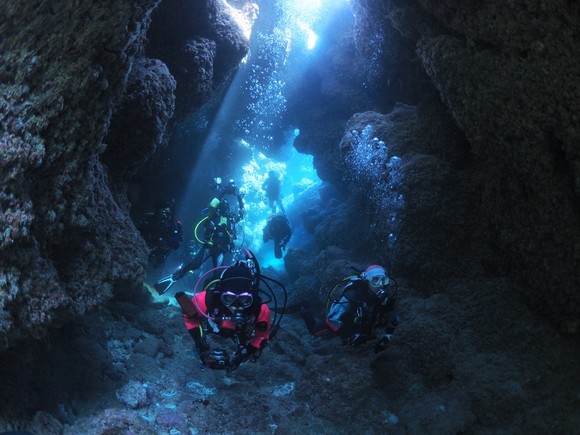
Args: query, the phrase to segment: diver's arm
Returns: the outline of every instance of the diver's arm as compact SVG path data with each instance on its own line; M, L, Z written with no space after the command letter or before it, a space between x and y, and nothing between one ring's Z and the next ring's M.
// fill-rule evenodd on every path
M201 327L197 327L199 328L188 329L188 331L193 339L195 343L195 346L197 350L200 354L202 353L210 350L210 346L208 345L206 340L202 333Z
M181 292L175 296L182 309L185 325L195 344L196 351L204 367L211 369L225 369L229 368L231 364L227 352L218 350L212 351L204 336L204 330L201 322L202 318L206 316L207 308L205 301L205 292L198 293L191 300L185 293Z
M256 321L255 326L255 334L250 341L248 344L256 349L261 349L266 346L269 339L270 330L271 324L271 320L270 309L266 304L262 304L260 308L260 312Z
M244 194L240 192L239 193L239 189L236 194L237 200L238 200L239 210L238 209L239 220L243 219L244 217L245 205L243 200Z
M184 277L188 273L186 272L192 271L198 269L202 265L206 258L207 250L202 247L196 255L193 260L185 265L180 266L171 276L173 280L178 280Z
M196 348L201 351L209 350L209 347L203 335L203 329L200 321L204 315L203 310L206 310L205 305L205 292L199 293L192 298L191 298L183 292L178 292L175 297L181 308L185 326L195 343Z
M291 237L291 233L286 233L282 239L281 243L283 248L285 248L286 245L289 241Z

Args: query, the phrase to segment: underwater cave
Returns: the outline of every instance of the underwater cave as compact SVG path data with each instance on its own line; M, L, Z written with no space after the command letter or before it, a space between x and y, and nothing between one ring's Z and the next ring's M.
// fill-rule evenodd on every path
M461 1L327 0L120 0L113 2L6 2L0 6L0 433L59 434L462 434L577 433L580 426L580 128L580 5L566 0Z

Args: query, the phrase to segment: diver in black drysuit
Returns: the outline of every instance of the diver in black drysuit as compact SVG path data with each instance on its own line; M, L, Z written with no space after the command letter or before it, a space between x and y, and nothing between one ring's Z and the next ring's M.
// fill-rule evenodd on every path
M270 217L267 224L264 228L263 233L263 242L266 243L272 239L274 242L274 250L276 259L282 258L282 252L285 248L291 237L292 233L288 218L283 214L278 214Z

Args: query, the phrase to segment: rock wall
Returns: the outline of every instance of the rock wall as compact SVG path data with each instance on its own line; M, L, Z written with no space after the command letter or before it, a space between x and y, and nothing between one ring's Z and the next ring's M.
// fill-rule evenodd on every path
M251 29L258 8L248 1L238 2L238 8L233 8L222 0L209 0L193 2L184 2L180 0L164 0L154 13L145 50L146 55L163 61L177 81L176 100L177 119L182 119L203 104L208 102L219 88L229 80L230 76L249 49L249 36L244 32Z
M371 258L384 258L399 275L409 277L427 293L434 290L429 284L455 276L509 276L526 300L567 333L576 334L580 327L580 216L579 200L580 122L574 106L579 99L579 6L565 1L467 3L461 2L359 0L351 4L356 16L352 31L345 31L326 51L329 57L311 67L311 75L320 79L303 83L306 98L294 103L300 115L294 120L301 129L296 148L313 154L318 174L352 196L352 211L328 210L326 223L342 222L350 212L357 222L364 217L367 230L350 237L333 237L325 230L325 242L358 252ZM342 86L339 79L331 79L331 67L347 53L351 62L347 69L360 86ZM340 98L348 96L350 107ZM331 112L319 109L332 106Z
M434 17L449 30L444 33L433 33L430 27L419 28L418 53L426 69L458 124L464 130L479 163L484 180L483 208L493 230L492 234L508 262L508 272L522 283L530 303L548 315L564 332L577 333L580 327L580 210L578 206L580 193L580 121L574 108L580 97L578 82L580 17L578 5L563 1L494 2L483 7L460 8L458 4L422 2L425 12Z
M414 263L428 265L443 252L453 250L458 237L445 238L446 230L458 219L463 222L456 227L464 239L464 251L479 256L482 262L496 263L496 271L514 277L531 305L543 312L566 333L577 333L580 327L580 211L579 206L580 122L574 107L580 96L577 73L579 69L578 6L565 1L505 2L488 2L484 5L454 1L382 2L360 1L359 21L376 20L378 9L391 27L416 45L416 53L447 109L443 111L434 104L421 106L427 113L425 127L438 117L443 120L448 117L447 110L467 140L473 157L463 163L463 170L449 165L450 154L443 154L442 164L423 159L420 168L416 157L404 159L403 170L410 182L434 176L443 183L427 183L415 189L402 185L409 199L422 198L439 188L438 200L411 220L403 220L402 225L408 228L429 222L429 234L414 229L415 237L406 238L401 245L408 247L398 260L405 263L405 257L418 254L411 247L424 245L425 238L430 238L433 249L424 252ZM407 129L413 140L428 146L422 152L442 155L441 137L446 141L453 137L452 131L440 131L443 136L427 138ZM470 196L473 208L485 219L466 221ZM372 36L363 26L359 26L360 40L368 40ZM477 253L481 239L493 250ZM388 134L378 137L388 143L393 136ZM405 213L416 207L408 202ZM457 191L460 186L466 187L462 195Z
M128 215L130 207L126 194L127 181L167 140L167 130L175 110L175 100L182 101L181 113L191 111L207 100L247 51L247 43L232 16L237 12L220 0L194 3L204 12L187 28L216 37L207 44L218 48L215 58L202 65L214 73L203 82L180 68L149 57L145 44L164 45L159 41L175 30L175 13L148 35L152 15L160 0L132 1L92 2L75 1L59 5L10 1L0 4L0 151L0 345L2 351L21 338L42 336L48 328L82 315L117 292L141 284L146 268L148 250ZM203 98L186 99L188 80L203 87Z
M209 125L237 68L249 49L248 29L252 28L258 8L252 2L238 1L234 9L222 0L189 1L165 0L154 11L143 55L161 62L175 81L174 98L174 116L169 121L167 128L171 133L161 141L152 142L152 137L140 128L148 119L144 119L129 125L125 122L120 122L115 132L111 132L108 141L124 143L129 136L135 143L133 157L134 174L126 174L121 191L127 190L127 179L130 179L129 193L135 219L140 219L157 198L180 198L189 180L191 169L199 155ZM131 98L124 107L133 118L138 102ZM151 89L143 89L140 93L149 93ZM138 109L136 113L149 113ZM147 82L142 82L143 87L147 87Z
M16 339L32 335L42 335L47 326L57 325L74 316L79 316L111 295L116 286L137 284L144 271L147 253L145 246L127 215L116 203L110 192L106 170L98 158L105 147L103 140L115 102L123 92L132 57L138 50L152 9L158 2L153 0L142 2L74 2L63 4L3 2L0 8L0 46L2 54L0 68L1 93L0 114L2 159L0 165L1 206L0 279L0 347L5 348Z
M134 58L127 81L127 85L121 103L117 105L106 139L107 148L100 159L107 165L117 201L124 206L128 211L131 207L126 196L127 184L139 169L161 146L165 144L168 136L167 131L168 125L174 113L175 101L176 82L165 64L159 60L144 57Z

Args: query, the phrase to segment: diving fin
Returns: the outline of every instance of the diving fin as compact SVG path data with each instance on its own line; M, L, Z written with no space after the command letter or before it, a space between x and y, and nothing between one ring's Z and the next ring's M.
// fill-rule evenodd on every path
M173 275L170 275L166 277L161 279L154 284L154 288L155 288L159 295L161 295L168 291L169 289L177 280L173 279Z
M274 248L275 258L278 259L282 258L283 257L282 250L282 246L280 245L278 240L274 240Z

